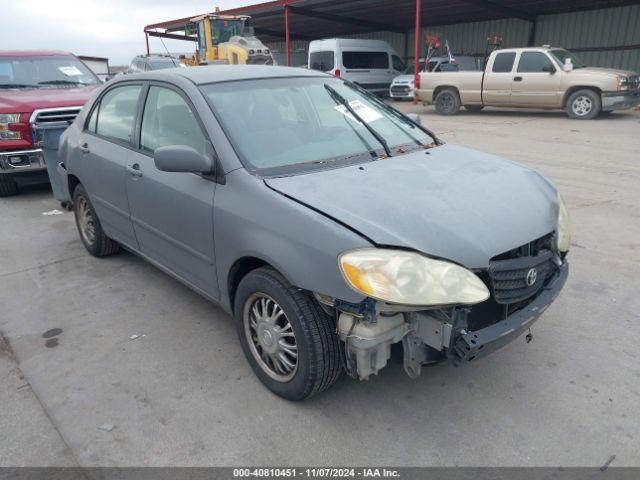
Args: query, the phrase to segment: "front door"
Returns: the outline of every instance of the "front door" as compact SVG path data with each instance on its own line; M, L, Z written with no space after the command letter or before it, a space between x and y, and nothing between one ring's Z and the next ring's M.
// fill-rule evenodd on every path
M78 151L72 154L81 156L81 161L75 162L80 171L80 175L90 196L103 228L108 236L132 248L137 248L137 243L131 222L126 192L125 166L135 158L137 154L134 149L132 139L138 102L143 88L142 84L128 84L110 89L102 97L91 112L86 128L82 133ZM86 174L81 173L86 170Z
M127 192L134 229L143 254L193 287L216 300L219 296L215 266L213 235L213 201L216 184L200 175L193 173L173 173L160 171L155 167L153 153L156 148L175 145L189 145L204 155L208 151L209 143L195 115L195 110L182 93L171 88L157 85L150 85L141 119L139 150L135 161L127 166Z
M530 51L532 52L522 52L519 59L517 70L514 74L514 81L512 85L511 101L513 106L534 107L554 107L559 106L562 96L560 92L561 80L561 75L547 54L542 52Z

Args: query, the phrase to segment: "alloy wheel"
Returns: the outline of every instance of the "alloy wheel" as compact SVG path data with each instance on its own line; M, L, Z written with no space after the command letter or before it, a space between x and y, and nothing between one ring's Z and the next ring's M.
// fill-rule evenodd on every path
M580 116L586 116L591 112L593 108L593 104L592 99L586 96L582 95L574 100L572 104L572 110L575 115Z

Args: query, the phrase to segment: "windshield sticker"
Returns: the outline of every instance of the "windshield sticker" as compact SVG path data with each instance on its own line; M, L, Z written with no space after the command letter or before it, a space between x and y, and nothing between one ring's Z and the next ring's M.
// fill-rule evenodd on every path
M75 66L62 66L57 68L65 75L68 76L80 76L84 74Z
M358 100L350 101L349 105L362 120L367 123L371 123L379 119L383 118L383 116L375 110ZM351 119L357 121L351 114L343 104L338 106L334 107L337 111Z

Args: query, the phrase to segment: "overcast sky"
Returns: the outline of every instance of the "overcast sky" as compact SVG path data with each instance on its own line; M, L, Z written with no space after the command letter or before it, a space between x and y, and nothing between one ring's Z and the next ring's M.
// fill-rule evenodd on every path
M0 0L2 7L0 18L0 50L53 49L68 51L80 55L108 57L111 65L128 65L134 56L145 52L143 28L148 24L210 12L218 6L222 9L261 3L261 0ZM168 49L173 52L193 52L193 46L187 42L165 40ZM151 52L163 53L164 48L158 38L150 38Z

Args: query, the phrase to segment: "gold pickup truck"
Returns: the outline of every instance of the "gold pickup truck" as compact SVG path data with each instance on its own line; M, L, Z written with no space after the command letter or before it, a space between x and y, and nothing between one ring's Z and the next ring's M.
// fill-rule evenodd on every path
M437 112L443 115L455 115L463 105L467 110L478 111L486 106L499 107L515 107L553 109L564 109L570 117L577 119L592 119L602 112L632 108L640 104L640 76L634 72L603 68L588 67L567 50L545 46L541 47L497 50L491 53L483 71L424 72L420 74L420 82L416 91L418 99L425 104L434 104Z

